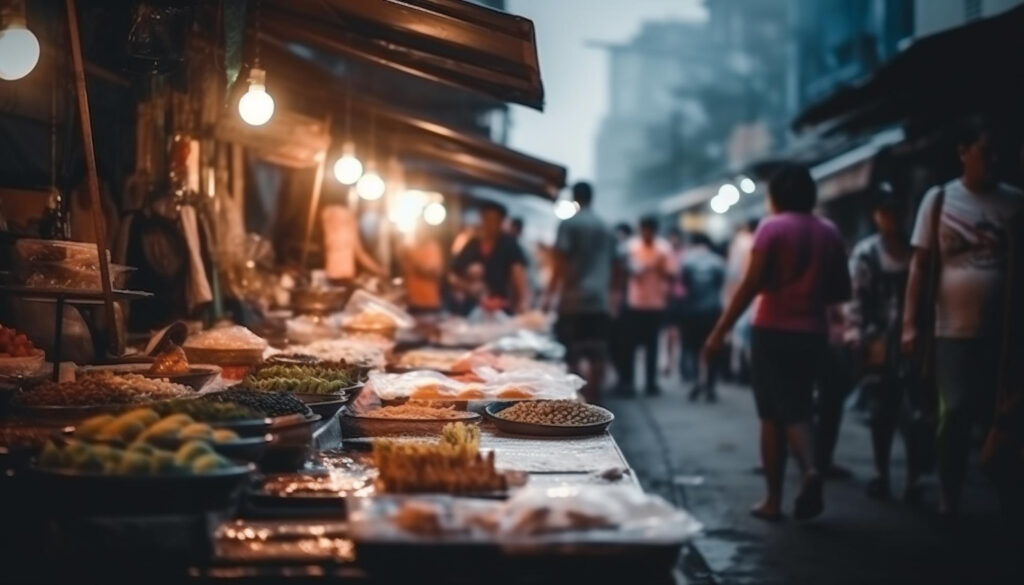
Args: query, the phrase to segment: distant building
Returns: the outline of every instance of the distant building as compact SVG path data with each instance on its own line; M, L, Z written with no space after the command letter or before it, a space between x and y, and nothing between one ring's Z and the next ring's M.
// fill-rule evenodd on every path
M724 169L735 168L764 155L783 141L786 118L784 89L786 0L707 0L708 22L659 21L645 23L633 39L622 45L603 45L609 56L608 112L602 121L596 143L596 183L602 195L599 205L612 214L637 214L652 201L677 192Z
M864 79L881 64L897 53L915 35L915 4L933 4L932 0L808 0L790 0L790 61L788 69L788 109L791 116L810 104L822 100L837 89Z

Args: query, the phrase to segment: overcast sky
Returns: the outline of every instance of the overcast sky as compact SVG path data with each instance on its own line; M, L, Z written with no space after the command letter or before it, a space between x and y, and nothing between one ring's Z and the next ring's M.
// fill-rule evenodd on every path
M624 42L632 38L644 20L665 19L703 20L706 16L702 0L507 0L507 11L533 20L535 25L542 77L546 93L546 105L544 113L513 105L511 143L514 148L569 167L569 180L590 179L593 175L594 140L605 111L607 83L607 58L603 50L589 46L587 41Z

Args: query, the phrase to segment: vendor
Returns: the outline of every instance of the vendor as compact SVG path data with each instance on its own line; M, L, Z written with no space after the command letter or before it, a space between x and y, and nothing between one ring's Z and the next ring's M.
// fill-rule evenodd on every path
M478 234L472 238L454 258L449 281L453 288L467 296L477 306L489 312L501 310L513 313L525 313L530 301L530 294L527 282L525 255L514 237L502 230L507 211L499 204L487 201L481 209L481 223Z
M326 205L321 214L324 238L325 273L329 281L335 284L349 284L357 275L357 267L382 278L386 272L365 250L360 242L358 223L354 214L346 207L339 205Z
M404 283L409 313L415 315L426 315L441 312L441 298L440 289L444 271L444 261L441 248L434 234L423 224L416 229L413 239L405 243L400 250L398 258Z

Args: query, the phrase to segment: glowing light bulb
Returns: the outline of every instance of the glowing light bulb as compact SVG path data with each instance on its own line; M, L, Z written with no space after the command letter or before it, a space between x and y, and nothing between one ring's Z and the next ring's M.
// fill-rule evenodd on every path
M335 178L343 185L353 185L359 180L363 173L363 166L360 160L351 154L344 154L335 162L333 170Z
M740 197L739 189L734 185L727 183L721 186L718 191L718 196L721 197L728 207L735 204L739 201Z
M575 215L579 209L578 204L573 201L565 200L560 200L555 203L554 209L554 213L557 218L563 220L569 219Z
M710 202L710 207L715 213L722 214L726 213L731 206L726 197L720 193L713 197Z
M740 182L739 185L740 188L744 193L749 194L753 193L756 189L756 185L754 181L748 177L743 177Z
M428 225L435 226L440 225L446 218L446 209L443 203L436 201L426 204L423 210L423 219Z
M40 54L40 46L36 37L26 26L23 18L12 18L7 27L0 32L0 79L7 80L15 80L25 77L36 67Z
M250 72L248 92L241 97L238 106L240 116L248 125L259 126L266 124L274 114L275 104L273 98L266 92L265 79L265 71L254 67Z
M376 171L371 168L365 172L356 184L356 192L363 200L377 200L382 197L386 189L386 185L384 181Z

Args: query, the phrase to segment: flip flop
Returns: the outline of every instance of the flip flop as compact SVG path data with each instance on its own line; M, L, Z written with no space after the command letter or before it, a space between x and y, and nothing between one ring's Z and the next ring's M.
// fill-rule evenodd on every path
M820 515L824 511L823 492L823 481L820 476L816 475L807 479L804 483L795 501L794 512L794 517L798 520L807 520L812 519Z

